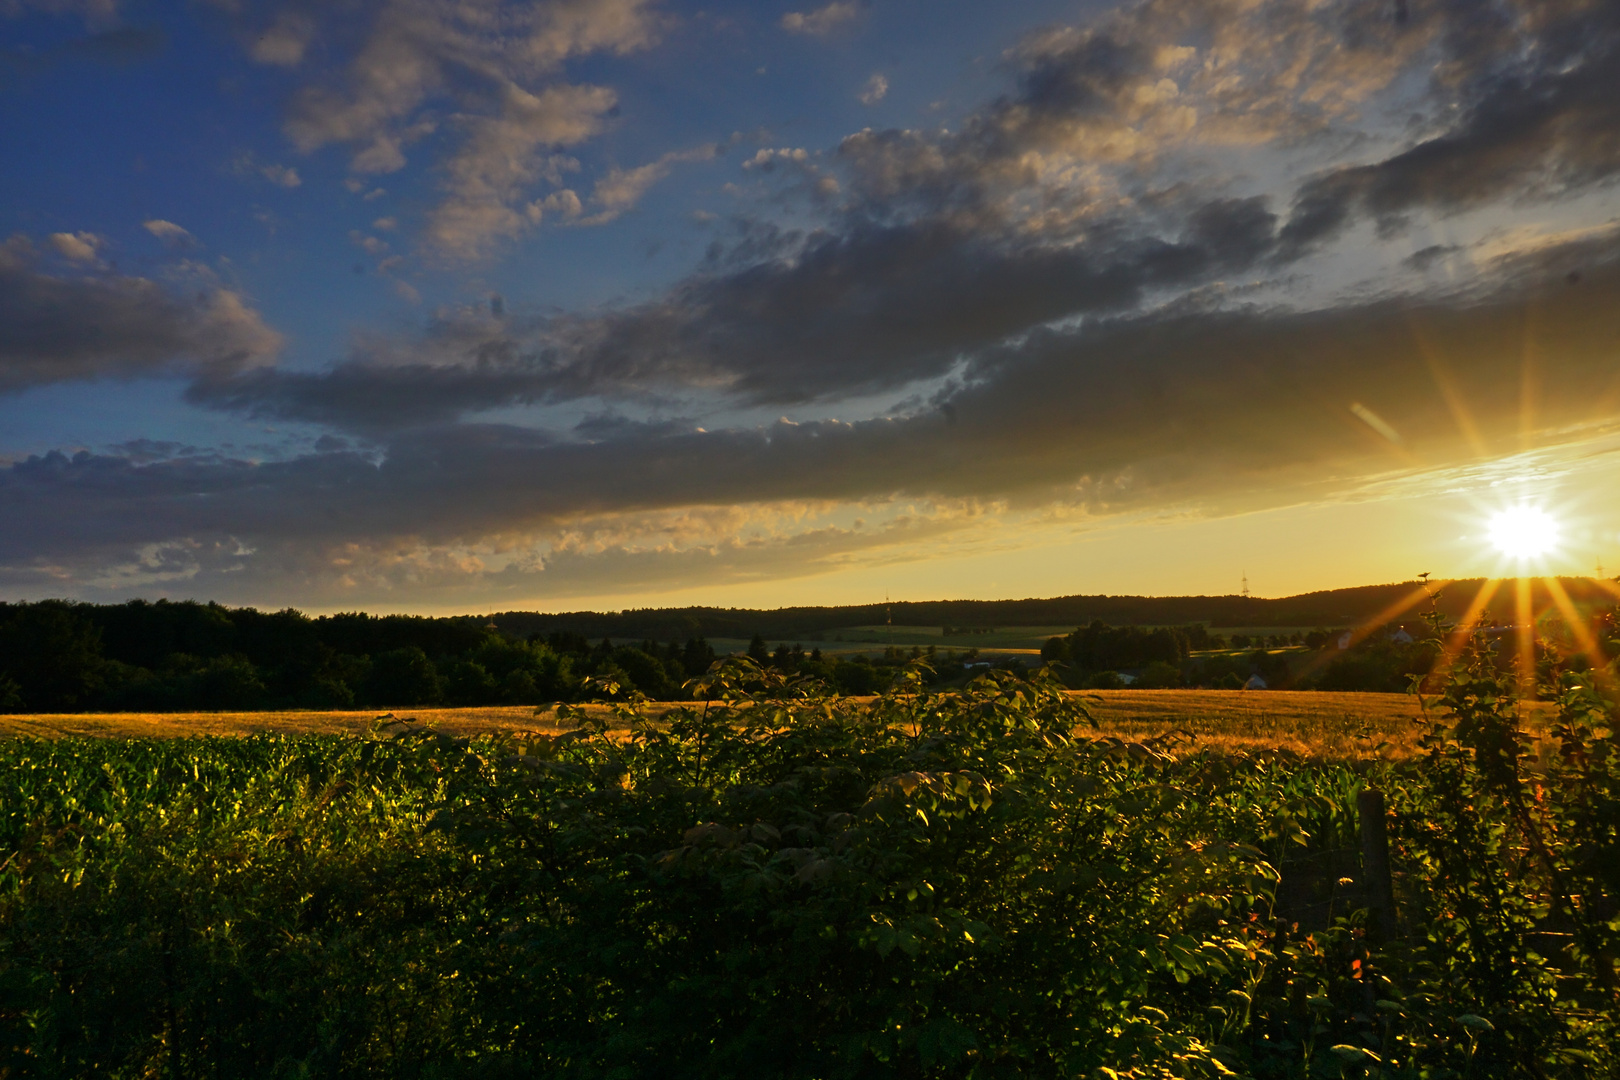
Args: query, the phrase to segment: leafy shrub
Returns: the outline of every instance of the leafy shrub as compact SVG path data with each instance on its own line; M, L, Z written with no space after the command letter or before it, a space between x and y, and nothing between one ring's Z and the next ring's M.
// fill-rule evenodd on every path
M1047 678L992 672L958 694L925 694L920 671L871 704L747 663L718 668L694 691L704 701L649 723L631 693L620 707L628 739L578 710L571 733L453 740L386 717L370 738L0 742L0 1070L27 1076L1071 1077L1614 1076L1617 781L1612 706L1561 670L1559 750L1535 764L1512 723L1511 684L1469 659L1434 711L1424 757L1359 774L1277 753L1217 756L1165 741L1130 744L1089 737L1083 704ZM1273 895L1286 855L1355 845L1355 793L1369 778L1388 792L1404 922L1388 927L1359 912L1315 928L1276 918Z

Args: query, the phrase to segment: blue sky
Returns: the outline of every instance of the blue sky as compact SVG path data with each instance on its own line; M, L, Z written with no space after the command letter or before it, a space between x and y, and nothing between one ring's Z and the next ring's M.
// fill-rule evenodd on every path
M1230 592L1245 568L1272 594L1399 576L1489 571L1481 521L1505 501L1564 506L1565 540L1549 569L1620 563L1620 523L1599 496L1615 478L1620 294L1620 14L1600 3L1261 2L680 4L669 0L365 0L347 4L10 0L0 13L0 466L0 589L13 596L194 596L270 606L460 610L708 601L741 604L1097 592Z

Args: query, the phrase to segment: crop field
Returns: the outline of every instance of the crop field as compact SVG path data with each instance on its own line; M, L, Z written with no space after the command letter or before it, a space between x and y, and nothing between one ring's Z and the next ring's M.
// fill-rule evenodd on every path
M1094 735L1137 741L1181 732L1188 736L1188 748L1232 752L1279 748L1309 758L1347 762L1370 757L1407 758L1418 752L1422 717L1418 698L1408 695L1353 692L1178 690L1103 690L1072 693L1095 721ZM0 735L165 738L211 735L289 734L364 734L378 711L325 711L0 715ZM558 718L554 710L514 707L397 709L394 713L453 736L526 731L561 733L575 724ZM621 738L630 726L607 705L575 706L581 714L597 718ZM1533 735L1545 732L1550 708L1540 703L1524 706L1524 725ZM653 702L646 713L656 719L677 705ZM871 697L856 697L849 701L869 704Z
M1530 711L1483 655L1466 662L1425 716L1403 695L1159 691L1069 692L1047 679L994 671L964 689L930 694L919 680L875 697L803 696L771 669L727 664L712 671L703 706L572 706L536 719L532 709L410 710L414 722L347 713L12 717L0 748L0 1076L421 1077L1218 1077L1619 1077L1620 775L1612 706L1578 672L1552 673L1548 701Z
M941 633L946 628L934 626L870 624L846 627L823 631L812 639L785 641L788 645L801 644L807 650L815 648L834 653L880 650L890 645L908 648L915 646L962 651L977 649L981 652L1017 654L1037 652L1049 637L1067 634L1075 628L1071 625L1058 626L964 627L949 635ZM747 640L716 637L710 640L718 650L744 651L748 644ZM780 642L774 639L768 643L773 647Z

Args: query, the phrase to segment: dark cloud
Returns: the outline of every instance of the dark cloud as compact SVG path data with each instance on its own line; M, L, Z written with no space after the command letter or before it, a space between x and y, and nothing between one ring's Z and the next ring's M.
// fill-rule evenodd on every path
M1168 239L1134 233L1125 224L1103 226L1070 243L1016 242L965 233L937 220L901 225L862 224L842 233L815 233L776 258L695 275L654 303L595 318L565 317L527 324L474 312L461 328L437 327L423 347L438 362L380 363L365 356L319 374L260 371L195 386L192 400L239 411L373 429L417 425L505 404L711 389L741 403L780 405L873 392L944 373L966 355L1052 319L1130 309L1155 290L1181 287L1252 266L1270 250L1276 220L1260 198L1209 201L1188 213L1183 234Z
M1562 199L1613 180L1620 162L1620 9L1570 0L1425 3L1144 0L1083 27L1036 32L1005 57L1010 89L950 131L861 131L830 152L761 150L749 172L811 195L802 230L754 221L655 299L600 311L532 316L518 300L445 311L417 334L363 339L336 367L311 373L252 366L275 341L232 293L215 288L196 304L141 278L47 275L26 245L9 247L0 269L0 387L177 368L196 372L191 401L247 415L304 419L364 434L364 446L331 436L302 457L258 463L141 444L111 455L39 455L0 471L1 580L136 580L178 575L253 583L504 581L525 589L538 573L579 582L653 584L662 575L781 573L794 549L814 563L892 543L842 523L746 542L733 522L682 530L658 522L717 508L931 501L1114 510L1190 499L1228 510L1289 479L1354 478L1385 466L1446 465L1482 450L1517 449L1527 384L1544 430L1611 419L1619 405L1620 271L1614 230L1533 245L1459 275L1453 292L1243 307L1264 274L1307 272L1303 260L1360 220L1394 232L1413 214ZM287 131L302 149L350 145L355 171L391 171L431 128L435 100L471 102L433 225L444 251L470 251L564 210L526 199L566 171L547 148L591 137L611 106L611 93L557 82L564 58L644 47L654 29L640 0L587 0L579 34L540 9L512 36L456 20L419 0L389 0L357 34L354 61L296 93ZM828 402L882 392L914 396L882 418L699 428L686 419L640 421L622 415ZM255 47L259 61L294 67L330 27L311 6L268 24ZM491 408L574 401L601 412L550 431L460 421ZM1481 250L1468 236L1412 254L1408 269L1464 268ZM1264 150L1269 179L1218 174L1210 160ZM513 48L542 49L547 90L521 90ZM538 541L552 550L490 571L468 547L512 553ZM1398 147L1367 118L1416 112ZM630 202L666 159L620 174ZM478 61L496 74L485 99L461 85ZM1296 181L1298 161L1352 160ZM1400 439L1377 436L1361 416L1373 415Z
M958 131L863 131L847 138L837 154L861 213L878 216L945 215L984 226L1037 225L1047 233L1068 231L1110 201L1136 199L1152 190L1157 173L1186 176L1185 167L1209 151L1232 146L1292 145L1337 129L1350 130L1365 103L1386 90L1415 62L1444 20L1436 14L1408 27L1392 18L1387 0L1344 0L1330 5L1230 0L1147 0L1119 7L1085 26L1056 26L1030 34L1003 59L1014 88L966 118Z
M1425 272L1444 259L1463 251L1461 245L1443 244L1425 246L1403 260L1403 264L1420 272Z
M72 560L107 562L154 544L185 542L221 552L239 546L303 553L302 580L331 580L400 546L423 545L441 555L494 537L555 536L605 515L688 513L690 508L901 499L1007 500L1026 507L1064 501L1102 512L1192 498L1213 509L1238 507L1282 480L1361 475L1395 466L1448 464L1475 454L1474 435L1501 452L1517 448L1526 362L1534 357L1538 424L1550 431L1612 416L1620 393L1612 356L1620 340L1620 246L1612 232L1501 262L1493 289L1425 300L1401 298L1317 311L1213 311L1120 317L1065 331L1046 330L982 354L960 385L913 414L849 423L833 421L705 431L682 424L592 424L586 440L494 425L464 425L399 434L376 455L339 449L263 464L187 457L40 455L0 472L0 516L13 524L0 538L0 563L13 583ZM1353 403L1372 410L1403 437L1399 454L1355 418ZM294 570L232 554L250 581ZM465 581L479 572L439 570Z
M1203 206L1185 235L1169 239L1104 228L1071 243L1021 242L967 233L936 220L890 226L862 224L843 233L814 235L790 257L688 280L655 305L569 328L578 336L571 361L559 369L563 393L600 393L622 387L655 387L671 378L719 385L742 401L781 404L870 392L941 374L962 356L1047 321L1080 314L1123 310L1138 304L1151 290L1195 284L1213 274L1241 272L1267 249L1274 220L1259 203L1221 203Z
M572 432L577 438L591 442L598 442L635 435L640 436L652 435L667 436L703 430L690 418L673 418L657 420L639 420L613 413L605 413L587 416L573 426Z
M139 438L110 447L118 455L138 465L181 457L193 456L206 452L197 447L170 440L156 440L145 438Z
M464 414L506 405L531 403L545 396L547 381L543 373L532 370L494 370L488 367L447 365L379 365L353 361L319 373L262 368L224 377L199 379L186 390L186 399L196 404L263 417L296 419L365 431L381 431L427 426L453 420Z
M0 245L0 394L55 382L114 377L121 378L164 373L237 370L268 358L280 348L280 339L236 293L205 281L192 295L182 296L152 280L113 273L58 275L41 269L39 253L26 238L14 237Z
M1371 217L1385 233L1398 229L1408 213L1421 208L1450 214L1505 199L1517 201L1570 195L1620 177L1620 8L1610 3L1451 4L1442 60L1436 67L1434 105L1456 116L1441 123L1441 131L1379 162L1333 169L1301 186L1282 236L1284 257L1293 257L1337 234L1359 216Z
M1016 88L967 119L960 132L866 131L846 138L832 158L847 194L826 228L806 233L755 224L655 301L602 314L525 318L490 309L442 318L416 342L366 346L326 372L257 371L198 383L191 400L252 415L301 419L374 432L441 423L489 408L590 398L707 397L741 405L797 405L881 392L940 376L979 353L1059 319L1124 313L1171 294L1295 261L1365 212L1390 227L1419 205L1447 211L1510 195L1565 193L1610 177L1620 162L1620 68L1613 11L1572 4L1520 8L1513 3L1428 7L1403 22L1386 5L1357 0L1320 9L1295 4L1148 0L1083 29L1057 28L1033 34L1006 58ZM1156 183L1154 169L1173 148L1300 140L1349 121L1364 104L1422 62L1434 67L1429 99L1443 131L1383 160L1323 173L1300 186L1283 229L1263 195L1210 195L1191 182ZM1115 170L1089 184L1073 183L1073 168ZM790 158L821 176L811 156L798 149Z
M1419 204L1453 209L1539 184L1544 192L1567 191L1610 175L1620 127L1609 114L1620 100L1609 15L1556 5L1543 21L1510 3L1428 8L1400 21L1386 4L1359 0L1328 6L1147 0L1083 28L1056 28L1033 34L1006 57L1015 88L966 119L960 132L864 131L845 139L827 165L843 181L843 198L824 229L803 233L756 225L655 301L602 314L531 319L483 311L446 333L444 323L380 361L369 345L326 373L257 372L195 386L193 401L256 415L302 419L373 431L440 423L493 407L597 398L708 396L741 405L791 405L882 392L942 375L973 355L1059 319L1125 313L1177 290L1193 289L1301 258L1364 211L1388 224ZM1430 98L1444 132L1380 161L1324 173L1302 184L1282 230L1264 195L1200 194L1200 184L1156 179L1165 159L1218 146L1297 142L1353 122L1361 108L1418 65L1437 61ZM834 178L801 149L791 158L825 182Z
M167 35L159 28L121 27L87 35L51 48L37 51L17 48L0 49L0 71L10 70L22 74L33 74L61 63L79 60L121 66L153 59L162 54L168 45Z
M81 38L62 47L61 51L64 55L117 64L137 62L157 57L166 49L168 42L167 35L159 27L121 27Z

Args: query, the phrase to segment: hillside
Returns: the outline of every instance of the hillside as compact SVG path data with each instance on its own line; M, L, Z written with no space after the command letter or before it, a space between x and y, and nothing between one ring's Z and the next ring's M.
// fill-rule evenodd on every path
M580 612L561 613L503 612L486 617L503 631L516 636L564 631L594 639L604 637L679 641L692 636L746 639L757 633L770 640L809 639L833 629L889 623L901 626L1077 626L1099 619L1112 625L1182 625L1199 622L1220 627L1333 627L1370 621L1413 597L1417 587L1414 581L1319 591L1281 598L1242 597L1238 595L1161 597L1096 595L1014 600L948 600L841 606L758 609L697 607L624 610L618 613ZM1460 616L1483 583L1483 579L1463 579L1439 584L1441 609ZM1613 603L1615 597L1589 578L1558 579L1577 605ZM1532 583L1532 604L1538 613L1551 609L1554 603L1542 580ZM1512 592L1505 587L1499 594L1497 609L1505 619Z

